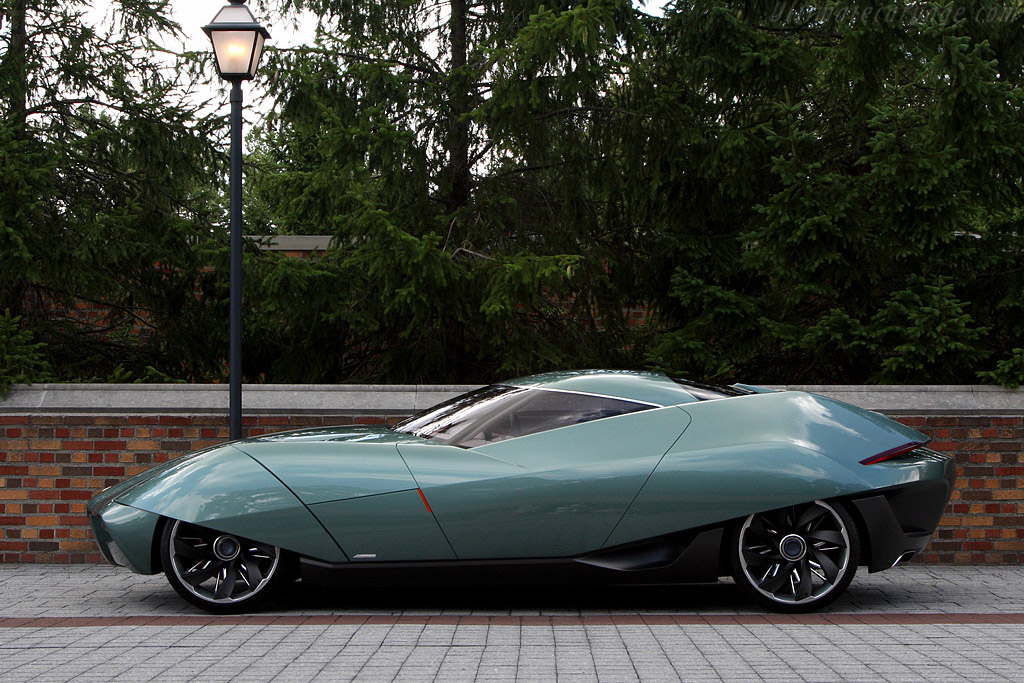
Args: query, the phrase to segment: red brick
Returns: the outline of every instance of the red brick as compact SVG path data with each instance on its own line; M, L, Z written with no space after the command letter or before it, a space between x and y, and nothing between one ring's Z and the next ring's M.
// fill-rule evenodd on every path
M82 516L64 515L59 518L59 523L64 526L80 526L89 524L88 517L86 516Z
M89 500L94 496L93 492L77 490L62 490L60 493L60 499L65 500Z

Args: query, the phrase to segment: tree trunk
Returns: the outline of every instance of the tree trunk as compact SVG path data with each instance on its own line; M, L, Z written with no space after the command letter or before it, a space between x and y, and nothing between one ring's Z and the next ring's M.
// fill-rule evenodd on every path
M27 37L26 28L27 0L14 0L3 17L10 21L11 34L9 47L0 65L0 83L3 83L3 98L9 107L5 118L8 125L12 126L19 136L24 134L26 125L27 97L26 48Z
M469 121L465 117L469 112L469 101L465 68L467 61L467 0L451 0L450 38L451 42L451 58L449 84L449 103L448 166L449 186L445 204L449 214L453 213L468 203L471 190L471 177L469 163Z

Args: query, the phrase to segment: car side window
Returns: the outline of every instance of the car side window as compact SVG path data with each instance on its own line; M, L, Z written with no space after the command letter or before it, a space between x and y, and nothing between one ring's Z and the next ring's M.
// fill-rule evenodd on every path
M494 415L476 429L459 436L456 445L469 448L595 420L649 409L654 406L619 399L568 392L534 389L527 398L512 405L506 410Z
M448 443L455 443L464 431L471 430L474 424L486 423L492 417L503 412L509 404L519 401L528 391L524 388L499 385L486 387L452 399L413 416L395 426L393 430Z

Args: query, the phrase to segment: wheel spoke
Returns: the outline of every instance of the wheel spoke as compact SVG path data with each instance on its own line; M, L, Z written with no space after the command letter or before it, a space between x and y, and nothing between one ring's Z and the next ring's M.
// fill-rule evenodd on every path
M257 586L262 579L262 575L257 560L249 555L243 554L242 558L247 579L251 586Z
M800 562L798 572L800 578L794 598L798 601L803 600L810 597L812 588L812 577L808 561L805 556Z
M833 560L820 550L811 546L809 550L815 560L821 567L829 583L835 583L839 573L839 569Z
M771 534L781 534L785 527L785 520L786 510L776 510L776 511L759 515L755 519L760 520L766 530Z
M255 555L263 559L268 559L272 557L276 554L276 550L273 546L256 542L249 542L248 545L250 554L254 551L259 554Z
M821 541L833 544L842 548L845 548L847 544L843 537L843 535L840 531L822 530L815 530L805 534L805 538L817 541Z
M192 586L197 586L217 574L223 568L224 563L219 561L215 561L210 563L204 568L199 569L185 573L181 578Z
M231 597L234 590L237 578L237 560L234 560L226 566L224 575L222 579L218 584L214 595L215 599L223 599Z
M754 517L748 531L749 534L751 534L759 540L763 542L769 542L773 536L773 532L770 530L768 521L759 515Z
M790 577L792 570L796 567L796 563L792 562L787 562L775 575L760 583L760 588L770 593L774 593L785 584Z
M206 543L200 539L195 539L199 543L192 543L193 539L186 540L180 537L174 539L174 549L176 554L185 557L200 559L214 560L215 556L212 551Z
M816 504L814 504L805 510L799 517L796 522L795 527L802 529L826 514L827 510Z
M743 555L747 562L759 566L772 563L777 563L783 560L782 556L777 552L772 551L768 546L762 546L758 547L743 548Z

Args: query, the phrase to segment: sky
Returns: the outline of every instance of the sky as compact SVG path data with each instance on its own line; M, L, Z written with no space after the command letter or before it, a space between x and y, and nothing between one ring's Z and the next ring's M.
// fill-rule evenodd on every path
M228 4L227 0L170 0L169 4L172 16L181 26L185 42L185 48L191 50L209 49L209 41L200 28L210 22L222 6ZM279 47L290 47L311 41L315 26L315 18L311 15L300 21L300 26L297 30L286 22L275 22L270 15L267 3L256 0L249 0L249 7L261 24L268 28L271 35L269 43ZM660 8L668 0L646 0L644 6L647 13L660 14ZM92 0L96 12L107 12L113 3L109 0Z
M209 39L201 28L208 24L223 6L228 4L228 0L169 0L170 16L181 26L182 44L166 44L167 48L174 50L212 50ZM269 9L269 3L259 0L249 0L248 5L258 21L272 34L267 44L282 48L292 47L311 42L315 33L316 17L308 12L296 22L275 20ZM100 19L106 16L116 4L113 0L92 0L92 9L90 13ZM252 123L254 116L266 112L252 111L253 106L260 110L261 105L246 93L246 126ZM661 14L661 7L669 0L645 0L642 5L649 14ZM224 108L228 106L225 90L221 99L214 92L216 84L209 93L200 92L204 99L210 97L213 102L222 99ZM634 0L634 4L641 4L641 0ZM268 107L270 103L264 102L262 107Z
M180 24L185 37L185 45L187 49L205 49L209 47L209 40L200 28L212 20L222 6L229 3L225 0L170 0L171 16ZM298 31L284 22L273 22L266 4L250 0L249 6L259 22L268 29L271 34L270 42L279 47L291 47L311 40L316 20L309 17ZM97 7L108 4L107 0L96 0Z

